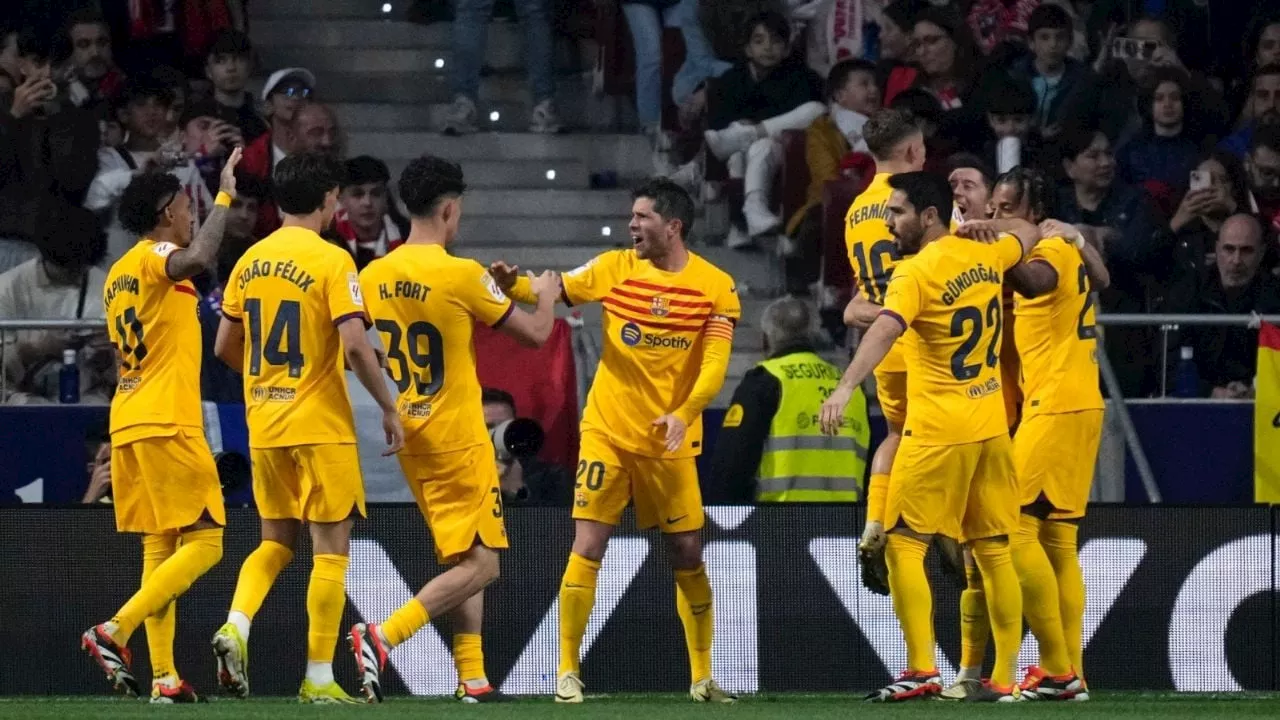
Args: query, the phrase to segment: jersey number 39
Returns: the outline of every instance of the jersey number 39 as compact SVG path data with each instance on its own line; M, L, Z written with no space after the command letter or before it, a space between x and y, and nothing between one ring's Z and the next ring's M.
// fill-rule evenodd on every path
M416 394L423 397L434 395L444 384L445 372L442 337L436 326L424 321L416 321L403 328L394 320L380 319L375 322L376 329L384 335L384 343L387 350L388 373L401 393L408 391L411 382L416 383Z

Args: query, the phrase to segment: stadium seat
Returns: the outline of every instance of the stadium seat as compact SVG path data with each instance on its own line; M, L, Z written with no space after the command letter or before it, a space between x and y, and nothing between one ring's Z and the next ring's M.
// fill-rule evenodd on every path
M823 195L823 216L822 228L823 244L821 281L824 286L836 289L841 307L849 300L852 294L852 272L847 255L844 234L845 217L848 209L856 197L870 182L874 174L874 163L857 162L853 179L842 179L826 183Z
M806 200L810 176L806 154L806 132L802 130L787 130L780 135L780 142L782 149L782 160L779 177L775 193L781 204L781 216L786 223L803 207Z

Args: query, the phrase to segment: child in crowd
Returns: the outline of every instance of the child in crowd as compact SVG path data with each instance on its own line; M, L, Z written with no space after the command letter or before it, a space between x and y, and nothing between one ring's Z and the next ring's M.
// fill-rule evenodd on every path
M1056 5L1045 4L1035 9L1028 20L1028 43L1031 54L1016 61L1010 72L1014 77L1029 82L1035 94L1035 104L1032 122L1044 137L1052 137L1059 132L1069 97L1088 79L1090 72L1086 65L1068 56L1072 45L1074 25L1071 17L1063 8Z

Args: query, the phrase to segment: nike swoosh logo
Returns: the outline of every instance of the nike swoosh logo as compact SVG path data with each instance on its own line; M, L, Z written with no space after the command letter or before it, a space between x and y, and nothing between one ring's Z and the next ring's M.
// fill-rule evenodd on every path
M667 518L666 523L670 525L678 522L688 517L688 513L674 518Z

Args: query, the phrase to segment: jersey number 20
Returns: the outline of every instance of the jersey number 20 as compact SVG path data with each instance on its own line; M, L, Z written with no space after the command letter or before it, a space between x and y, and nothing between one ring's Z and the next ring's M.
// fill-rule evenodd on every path
M395 320L381 319L374 323L378 331L385 334L384 342L387 349L388 373L402 393L408 390L411 382L415 382L417 395L424 397L434 395L443 387L445 373L442 338L438 329L433 325L424 321L413 322L403 329Z

